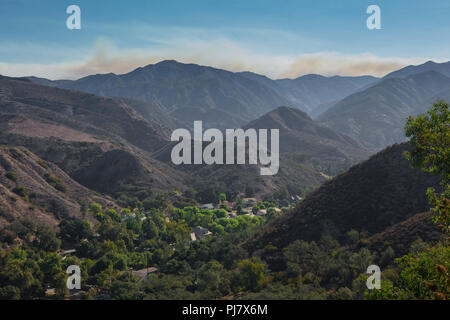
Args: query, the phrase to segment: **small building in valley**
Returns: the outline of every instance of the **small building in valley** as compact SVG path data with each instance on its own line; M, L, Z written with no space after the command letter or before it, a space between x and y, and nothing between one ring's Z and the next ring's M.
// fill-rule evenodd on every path
M255 214L257 216L266 216L267 214L267 210L265 209L258 209Z
M228 213L227 216L229 218L236 218L237 217L237 213L235 212L230 212L232 213Z
M148 267L150 268L146 268L138 270L132 271L133 274L138 277L142 279L143 279L147 278L149 274L157 273L159 271L158 268L154 267Z
M199 226L198 226L194 228L193 232L195 235L196 240L202 240L207 236L213 234L209 230L203 227Z
M247 208L243 208L241 211L241 214L253 214L253 211L251 207Z
M206 204L202 204L197 208L201 209L210 210L214 210L215 208L214 204L212 203L208 203Z
M244 198L243 200L242 198L242 203L244 207L252 207L257 204L257 199L255 198Z
M69 255L76 253L76 249L67 249L69 250L64 250L60 252L60 256L62 257L62 260L65 260L67 256L71 256Z

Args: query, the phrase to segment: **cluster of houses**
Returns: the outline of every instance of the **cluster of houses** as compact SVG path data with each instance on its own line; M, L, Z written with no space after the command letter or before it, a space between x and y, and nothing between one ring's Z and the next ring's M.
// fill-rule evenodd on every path
M221 203L217 205L212 203L202 204L197 208L202 209L212 210L220 208L221 206L225 206L229 207L233 212L234 210L235 212L237 203L228 201L224 200L226 201L221 201ZM258 202L256 198L243 198L242 201L242 214L248 213L252 211L252 209Z
M256 198L242 198L242 207L239 214L237 211L237 204L229 201L223 201L218 205L212 203L200 204L197 209L210 210L218 209L225 206L232 210L227 214L227 218L237 218L238 214L242 215L257 216L265 216L267 213L267 209L254 209L258 202ZM196 226L190 235L191 237L191 242L204 239L207 236L213 234L208 230L200 226ZM273 209L281 213L281 209L277 208Z
M230 208L231 212L226 216L229 218L234 218L238 215L263 216L267 216L267 209L257 209L254 207L258 204L258 200L255 198L242 198L242 207L239 214L237 211L237 203L227 201L223 201L218 205L211 203L203 204L197 207L200 209L212 210L220 208L224 205ZM281 212L285 210L289 209L289 207L278 208L274 207L273 209L277 212ZM303 199L298 196L292 196L292 201L298 201Z
M200 209L213 210L221 208L225 206L232 210L227 214L227 218L235 218L239 215L259 216L263 217L267 215L268 210L266 209L257 208L258 200L255 198L242 198L242 206L239 214L237 211L237 203L227 201L223 201L218 205L212 203L202 204L197 207ZM197 225L190 234L191 242L205 239L207 236L212 235L212 232L205 228ZM154 267L149 267L138 270L130 270L132 274L141 279L146 279L151 274L158 274L159 272L158 268ZM76 253L76 249L69 249L67 250L60 250L59 253L64 261L69 256ZM69 295L69 299L81 299L81 294L85 291L71 290ZM47 288L46 293L47 298L50 298L55 295L55 288ZM135 218L137 214L133 212L129 216L122 217L121 221L124 222L131 218ZM272 208L276 212L283 212L291 207ZM293 202L301 201L303 199L299 196L290 196ZM166 216L166 222L170 222L169 218ZM144 215L141 219L142 221L146 219ZM93 236L95 237L99 237L98 233ZM84 239L81 241L85 241L88 239Z

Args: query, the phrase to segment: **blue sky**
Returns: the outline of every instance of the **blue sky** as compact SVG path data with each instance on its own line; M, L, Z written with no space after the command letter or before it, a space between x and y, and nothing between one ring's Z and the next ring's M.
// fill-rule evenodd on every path
M181 1L123 0L39 0L0 0L0 73L14 76L34 74L51 78L77 78L88 74L108 72L124 73L142 65L168 59L204 64L235 71L248 70L265 74L273 78L294 77L308 73L353 75L364 74L381 75L407 64L417 64L427 60L446 61L450 56L450 0L398 0L392 1L340 0L226 0L187 0ZM81 7L82 30L67 30L66 25L66 8L73 3ZM366 7L376 3L381 9L382 30L367 30L366 25Z

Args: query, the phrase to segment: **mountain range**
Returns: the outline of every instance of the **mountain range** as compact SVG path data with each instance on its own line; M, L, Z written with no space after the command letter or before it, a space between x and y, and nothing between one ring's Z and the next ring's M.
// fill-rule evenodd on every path
M409 66L379 79L372 77L328 77L309 75L294 79L273 80L250 72L235 73L208 67L164 61L121 75L110 74L89 76L75 81L0 77L0 227L4 226L24 217L55 227L65 217L85 217L81 203L99 202L105 207L118 207L131 199L133 203L163 194L196 194L198 202L212 202L221 193L252 193L260 200L284 188L293 196L318 186L292 209L271 221L242 246L253 255L274 255L270 269L277 272L277 255L296 240L323 242L330 235L347 246L368 247L380 253L390 245L397 256L406 253L412 242L419 237L427 241L437 240L440 234L432 223L425 191L429 187L438 187L439 178L412 168L402 153L410 148L407 143L395 144L405 140L403 127L407 117L425 111L435 99L450 99L450 77L447 64L428 63L418 66ZM173 165L170 160L170 152L174 142L170 141L171 130L184 127L190 128L194 120L204 120L204 128L280 129L280 169L276 176L260 176L258 165ZM356 230L360 238L356 243L348 243L348 232Z
M27 135L31 128L39 127L40 138L48 138L50 134L66 141L73 135L76 141L95 143L99 136L110 136L108 141L121 141L121 145L128 145L126 152L134 148L149 153L144 158L153 158L158 165L169 163L170 145L169 138L170 130L182 127L190 129L194 120L203 120L203 127L233 128L280 129L280 151L284 162L303 164L319 174L335 175L391 144L404 141L403 127L407 117L424 111L436 99L450 97L449 63L428 62L422 65L406 67L391 73L380 79L368 76L354 77L307 75L294 79L273 80L267 77L249 72L236 73L209 67L167 60L120 75L113 74L93 75L73 81L67 80L51 80L29 77L30 81L46 86L35 91L48 91L52 87L64 88L63 92L54 90L54 96L63 95L68 92L67 97L76 97L90 106L107 101L127 114L139 125L127 123L119 124L118 113L114 115L115 128L105 127L110 121L99 121L104 117L88 120L74 117L58 118L71 130L60 130L56 124L42 124L41 109L29 120L31 113L17 108L16 123L9 133ZM198 169L175 168L169 164L172 169L186 173ZM66 101L57 97L58 103L64 105ZM78 174L88 181L85 174L90 170ZM47 115L47 120L54 121L54 116ZM317 183L321 179L313 178L310 182ZM153 133L144 132L148 126ZM197 172L200 176L209 174ZM316 117L312 119L306 112ZM251 182L244 178L246 184ZM80 92L93 93L87 95Z
M218 190L244 190L249 185L260 195L267 194L284 185L296 185L299 189L319 185L326 180L326 175L320 172L321 168L310 165L305 161L290 159L282 161L280 173L273 177L261 177L257 166L176 166L171 163L170 154L173 144L170 140L170 130L165 126L175 126L178 121L160 110L158 106L126 98L109 98L82 92L35 84L25 79L4 78L0 79L0 140L2 144L23 147L45 160L56 164L73 179L84 186L98 192L112 196L125 192L132 195L151 189L155 192L178 190L182 191L191 188L193 184L213 190L212 185L216 185ZM146 111L151 106L155 111L148 114L136 112L143 106ZM303 129L301 125L296 127L297 133ZM308 118L307 122L314 126L311 119L304 114ZM211 183L205 187L204 179Z
M68 80L51 80L29 77L31 81L48 86L88 92L107 97L120 97L146 119L163 125L172 129L178 127L192 128L194 120L203 120L204 128L213 127L220 129L242 127L280 106L285 106L298 109L308 113L317 122L330 128L337 133L347 135L369 152L374 153L393 143L404 141L403 126L407 117L425 111L431 103L440 98L444 99L450 97L450 62L440 63L429 61L421 65L405 67L388 74L381 79L369 76L349 77L336 76L328 77L311 74L292 79L282 79L274 80L262 75L250 72L234 72L193 64L184 64L169 59L153 65L149 65L121 75L111 74L92 75L74 81Z
M87 92L109 97L121 97L151 103L150 110L159 107L186 126L191 127L194 120L203 119L205 127L215 127L220 129L239 127L273 109L282 105L295 107L310 112L320 104L340 99L377 80L377 78L368 76L360 77L326 77L318 75L308 75L293 79L286 79L274 80L264 76L248 72L235 73L219 69L193 64L184 64L171 60L167 60L140 68L126 74L118 75L112 73L87 76L76 81L64 80L53 81L34 77L29 77L33 82L44 85ZM150 114L141 105L141 111Z

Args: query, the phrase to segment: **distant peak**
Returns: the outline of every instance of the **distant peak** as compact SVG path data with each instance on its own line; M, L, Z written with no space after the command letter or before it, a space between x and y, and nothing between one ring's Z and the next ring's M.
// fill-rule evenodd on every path
M274 110L271 112L282 111L294 111L294 109L290 107L284 106L280 106L278 107Z
M167 64L165 65L174 64L181 64L181 63L175 60L163 60L159 62L154 65L162 65Z
M151 68L157 66L168 66L175 65L179 65L183 64L175 60L163 60L153 64L149 64L143 67L137 68L136 70L144 69L149 68Z
M307 74L302 76L296 79L302 78L300 79L322 79L327 77L317 74Z

